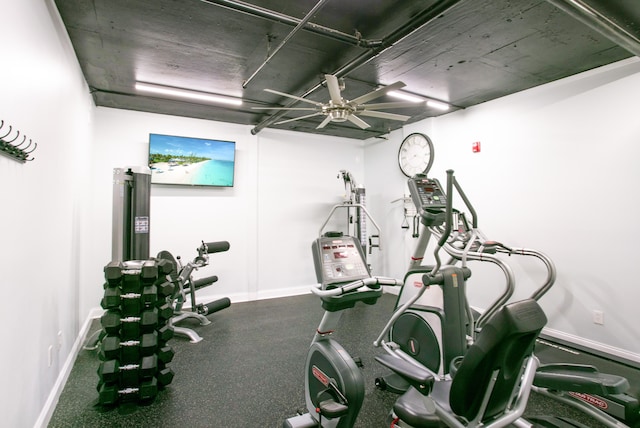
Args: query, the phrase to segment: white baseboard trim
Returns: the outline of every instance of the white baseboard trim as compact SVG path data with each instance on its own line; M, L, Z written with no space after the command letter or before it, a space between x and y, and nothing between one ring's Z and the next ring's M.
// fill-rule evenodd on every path
M197 297L198 302L208 302L227 297L234 303L271 299L276 298L289 297L311 293L310 292L312 285L307 285L294 288L286 288L262 291L253 294L247 293L230 294L226 295L214 294L209 295L205 294L198 294ZM188 299L183 308L190 308L190 303Z
M640 364L640 355L626 350L591 340L550 328L544 327L541 333L543 335L567 343L568 345L572 345L585 351L592 351L592 353L599 353L606 356L614 357L611 359L618 359L622 362L630 362ZM484 310L473 306L472 309L476 310L480 313L484 313Z
M596 351L605 355L640 364L640 355L623 349L587 339L574 335L557 330L548 328L544 328L542 334L555 339L572 344L583 349Z
M34 425L35 428L46 428L48 425L58 402L60 396L68 379L74 364L91 325L93 318L101 315L92 316L93 312L100 313L104 312L99 307L91 311L90 316L86 319L81 327L77 337L64 363L49 395Z

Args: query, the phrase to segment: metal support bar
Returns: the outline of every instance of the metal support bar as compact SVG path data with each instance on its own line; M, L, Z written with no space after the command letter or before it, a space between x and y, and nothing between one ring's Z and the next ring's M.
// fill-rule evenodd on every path
M286 25L297 26L301 21L297 18L293 17L238 0L200 0L206 3L217 5L238 12L244 13L251 16L266 19ZM375 40L370 41L330 28L313 23L307 22L304 27L304 30L323 36L327 37L340 42L362 47L367 48L373 47L381 41Z
M611 41L635 55L640 57L640 40L636 37L592 7L580 0L547 0L547 2L553 5L584 24L603 35Z
M250 77L246 79L243 83L243 88L246 88L249 83L267 64L292 37L300 30L304 27L318 10L325 4L327 0L319 0L318 2L307 14L273 51Z

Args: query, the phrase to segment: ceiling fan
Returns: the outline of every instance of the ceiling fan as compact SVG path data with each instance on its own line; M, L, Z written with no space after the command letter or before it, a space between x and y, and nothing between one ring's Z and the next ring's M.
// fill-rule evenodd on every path
M350 101L343 98L340 91L344 88L335 75L325 74L326 83L331 99L325 103L315 101L270 89L264 89L265 91L311 104L316 107L253 107L253 109L289 111L315 111L313 113L277 122L274 124L282 124L321 115L327 116L315 129L321 129L331 122L342 122L349 121L364 130L371 126L356 115L402 121L407 121L411 116L376 111L382 109L404 108L417 106L415 102L394 102L370 104L365 103L380 97L391 91L396 90L405 86L404 82L396 82L358 97Z

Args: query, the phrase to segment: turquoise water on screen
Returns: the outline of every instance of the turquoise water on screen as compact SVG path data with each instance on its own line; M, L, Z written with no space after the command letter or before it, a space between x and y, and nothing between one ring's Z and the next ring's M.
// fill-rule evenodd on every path
M210 160L203 164L195 176L192 184L197 185L228 186L233 186L234 178L234 161Z

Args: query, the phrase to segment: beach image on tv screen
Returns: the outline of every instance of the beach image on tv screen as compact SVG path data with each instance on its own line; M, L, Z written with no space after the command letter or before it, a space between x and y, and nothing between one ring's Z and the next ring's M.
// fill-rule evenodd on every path
M232 187L234 180L235 142L154 134L150 134L149 143L149 166L151 170L151 182L158 184L171 184L201 186L211 186Z

